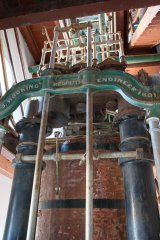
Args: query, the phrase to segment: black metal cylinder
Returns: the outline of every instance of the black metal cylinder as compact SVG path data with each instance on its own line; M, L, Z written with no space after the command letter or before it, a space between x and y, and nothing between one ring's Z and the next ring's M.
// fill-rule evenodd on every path
M28 225L28 221L30 208L30 204L31 198L35 163L26 163L20 162L20 163L15 160L14 166L15 168L12 186L6 222L5 229L3 237L3 240L26 240L27 229ZM17 147L17 152L28 155L36 154L37 142L38 141L39 129L40 124L35 122L30 122L26 118L18 123L17 127L20 134L19 144Z
M8 211L3 240L25 240L27 231L29 213L31 196L32 191L32 187L34 172L34 164L26 164L22 163L24 164L16 164L15 167L14 176L13 180L9 206Z
M120 159L120 165L122 168L124 180L125 196L126 215L127 225L128 240L156 240L160 239L160 223L159 219L158 206L156 200L156 196L154 180L153 172L152 167L152 161L144 159ZM150 144L147 130L143 121L139 119L133 118L128 118L120 123L120 130L121 142L120 147L121 151L132 151L137 149L135 148L143 148L144 152L150 153Z

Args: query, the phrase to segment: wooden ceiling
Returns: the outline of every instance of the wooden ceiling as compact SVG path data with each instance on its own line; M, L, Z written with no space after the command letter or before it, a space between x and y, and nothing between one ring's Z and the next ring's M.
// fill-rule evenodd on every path
M153 6L159 4L159 0L141 0L143 1L136 0L132 1L124 0L108 0L104 1L94 0L68 0L70 1L62 0L11 0L0 1L0 29L15 27L19 27L35 60L36 64L39 64L40 60L41 52L45 38L42 34L42 27L45 25L49 33L51 40L53 37L53 30L54 26L58 25L58 19L73 18L80 16L83 16L95 14L102 12L106 12L117 11L117 30L122 32L122 37L124 40L125 55L133 54L147 54L155 52L155 48L151 48L155 43L158 43L160 34L159 35L160 27L160 18L159 13L155 18L145 30L136 40L137 44L134 45L134 49L130 48L129 47L127 39L128 14L126 10L134 8ZM159 63L150 64L149 72L153 72L159 70ZM128 72L132 73L136 71L136 68L139 69L140 65L134 64L128 70ZM148 38L151 44L146 42ZM156 40L151 39L151 37L155 37ZM152 29L156 29L153 34ZM147 65L143 67L147 69ZM157 26L159 30L157 32Z
M154 6L159 4L159 0L136 0L132 1L126 0L66 0L24 0L0 0L0 29L4 29L14 27L27 25L31 25L36 23L52 21L61 19L78 17L79 16L84 16L96 14L103 12L109 12L133 9L134 8L141 8L150 6Z
M137 28L132 37L131 42L131 46L136 47L153 47L159 44L160 42L160 5L153 7L149 7L146 11Z
M40 61L41 53L41 49L42 49L44 45L44 41L46 40L46 37L42 35L42 27L44 26L47 28L50 38L53 39L53 30L56 25L58 25L58 21L54 21L50 22L47 22L35 24L30 26L26 26L20 27L20 30L34 58L36 63L38 64Z

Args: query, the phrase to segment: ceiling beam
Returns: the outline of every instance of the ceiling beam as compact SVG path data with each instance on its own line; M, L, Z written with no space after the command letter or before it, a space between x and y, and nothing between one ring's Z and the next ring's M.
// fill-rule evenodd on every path
M41 54L41 50L37 44L37 40L35 38L33 34L30 26L23 26L25 27L20 27L20 30L25 40L28 44L28 47L33 56L34 59L36 63L39 63L40 62Z
M94 0L68 0L70 1L62 0L61 1L55 0L51 0L47 1L32 1L35 2L26 5L24 0L22 6L12 7L14 8L8 7L0 8L0 29L4 29L9 28L33 24L47 21L51 21L68 18L72 18L80 16L85 16L99 13L104 12L109 12L125 10L136 8L152 6L159 5L159 0L136 0L132 1L124 0L108 0L104 1Z
M131 39L131 46L137 45L136 44L137 40L139 39L149 25L152 21L153 19L159 11L160 10L160 6L158 5L159 6L150 7L147 9L145 13L138 26Z
M12 165L11 161L10 161L4 157L5 156L0 155L0 173L10 178L13 178L14 169Z

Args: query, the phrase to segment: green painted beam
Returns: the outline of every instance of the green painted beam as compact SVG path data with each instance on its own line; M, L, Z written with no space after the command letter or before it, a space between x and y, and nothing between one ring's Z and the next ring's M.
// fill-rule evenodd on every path
M126 56L126 60L128 65L131 64L146 63L156 62L160 62L160 54L150 54L146 55L134 55ZM37 73L39 70L39 65L35 65L37 66L33 66L29 67L29 72L33 74L33 73ZM119 58L116 58L117 61L119 61Z
M160 54L151 54L147 55L138 55L126 56L127 65L128 64L132 64L143 63L156 62L160 62Z
M20 104L24 100L29 97L42 96L47 92L54 95L63 94L86 93L87 89L90 88L95 92L101 90L112 90L118 92L130 103L136 106L141 108L146 109L150 112L151 116L160 116L160 86L152 87L145 86L138 82L136 78L129 74L121 71L115 70L110 70L96 71L92 69L85 69L75 74L57 75L53 75L50 69L46 69L43 73L44 75L38 78L31 79L23 81L15 85L1 98L0 103L0 120L5 118L11 114Z

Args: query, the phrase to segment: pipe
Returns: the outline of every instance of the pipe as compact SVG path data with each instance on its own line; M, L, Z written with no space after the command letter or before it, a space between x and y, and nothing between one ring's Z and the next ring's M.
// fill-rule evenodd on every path
M125 192L125 196L126 216L127 226L128 240L158 240L160 231L160 223L159 218L158 207L156 199L156 194L154 180L152 165L152 161L139 159L138 160L129 158L127 159L120 159L120 165L123 172ZM145 149L150 155L150 143L147 130L144 124L143 120L132 117L124 120L120 123L120 134L121 142L120 147L121 151L132 151L139 147Z
M5 227L4 235L3 236L3 240L12 240L10 239L26 240L29 212L31 196L33 180L34 172L34 164L28 162L22 163L17 160L14 164L14 168L15 167L13 180L12 187L9 204ZM35 122L36 123L31 123L30 119L23 119L17 123L16 127L18 132L20 133L19 137L20 139L19 144L17 147L17 152L20 154L25 154L29 156L31 154L36 154L36 150L37 148L36 144L38 140L39 130L39 123Z
M156 167L157 178L159 187L160 187L160 145L159 147L160 141L160 128L158 127L159 123L159 118L155 117L151 117L147 119L147 123L149 124L150 133L151 137L152 146L154 157L154 159Z
M144 55L137 55L125 56L125 60L126 60L128 65L131 64L145 63L156 62L160 62L160 54L146 54ZM29 68L30 73L35 73L37 72L39 68L37 66L33 66ZM119 57L114 58L118 61L119 61ZM96 46L98 46L99 46L99 44L97 45L97 44L96 42ZM98 55L99 57L99 54ZM99 63L99 60L98 61Z
M44 46L43 50L42 48L42 53L40 62L40 66L43 66L45 63L46 51L47 47L47 43L45 41Z
M156 62L160 62L160 54L149 54L145 55L138 55L126 56L126 58L127 64L134 64L141 63Z
M52 48L51 53L49 65L49 68L53 68L54 69L56 54L57 44L59 32L57 31L57 27L55 27L54 30L54 35Z
M41 121L39 138L38 142L38 146L36 159L34 176L32 192L31 204L30 209L29 219L27 235L27 240L33 240L35 239L35 235L37 218L37 214L39 199L40 188L41 178L42 167L43 155L43 151L44 147L46 130L48 113L49 105L50 94L46 93L45 92L43 107Z
M100 35L105 35L106 30L105 32L105 26L104 13L102 14L97 15L99 16L99 25L100 37L100 41L103 42L104 38L104 37ZM104 48L104 46L101 47L101 51L102 61L106 60L105 59Z
M142 157L143 151L142 153L141 149L136 149L136 151L120 152L109 152L99 153L95 153L95 155L93 155L93 160L107 159L118 158L129 158L140 159L138 158ZM69 161L76 160L80 160L84 159L85 161L84 155L85 157L85 153L81 153L77 154L74 153L70 154L60 154L60 160L62 161L66 161L71 160ZM30 162L35 161L36 157L36 155L32 155L24 156L22 155L20 159L22 161L26 162ZM53 154L49 155L44 155L43 157L43 161L56 161L56 154Z
M30 203L32 187L34 171L34 164L27 163L23 164L17 164L15 165L14 176L12 186L8 211L4 234L3 236L3 240L12 240L10 239L26 240L26 235L28 222L29 212Z
M116 17L116 12L113 12L113 16L112 14L113 18L113 31L115 34L117 30L116 29L117 24Z
M93 96L92 89L87 88L87 98L86 103L87 101L87 105L86 114L87 112L86 121L86 200L85 219L85 240L92 240L93 238Z
M91 67L92 65L92 51L91 42L92 38L91 40L92 36L91 35L91 27L89 27L91 26L87 27L87 67Z

